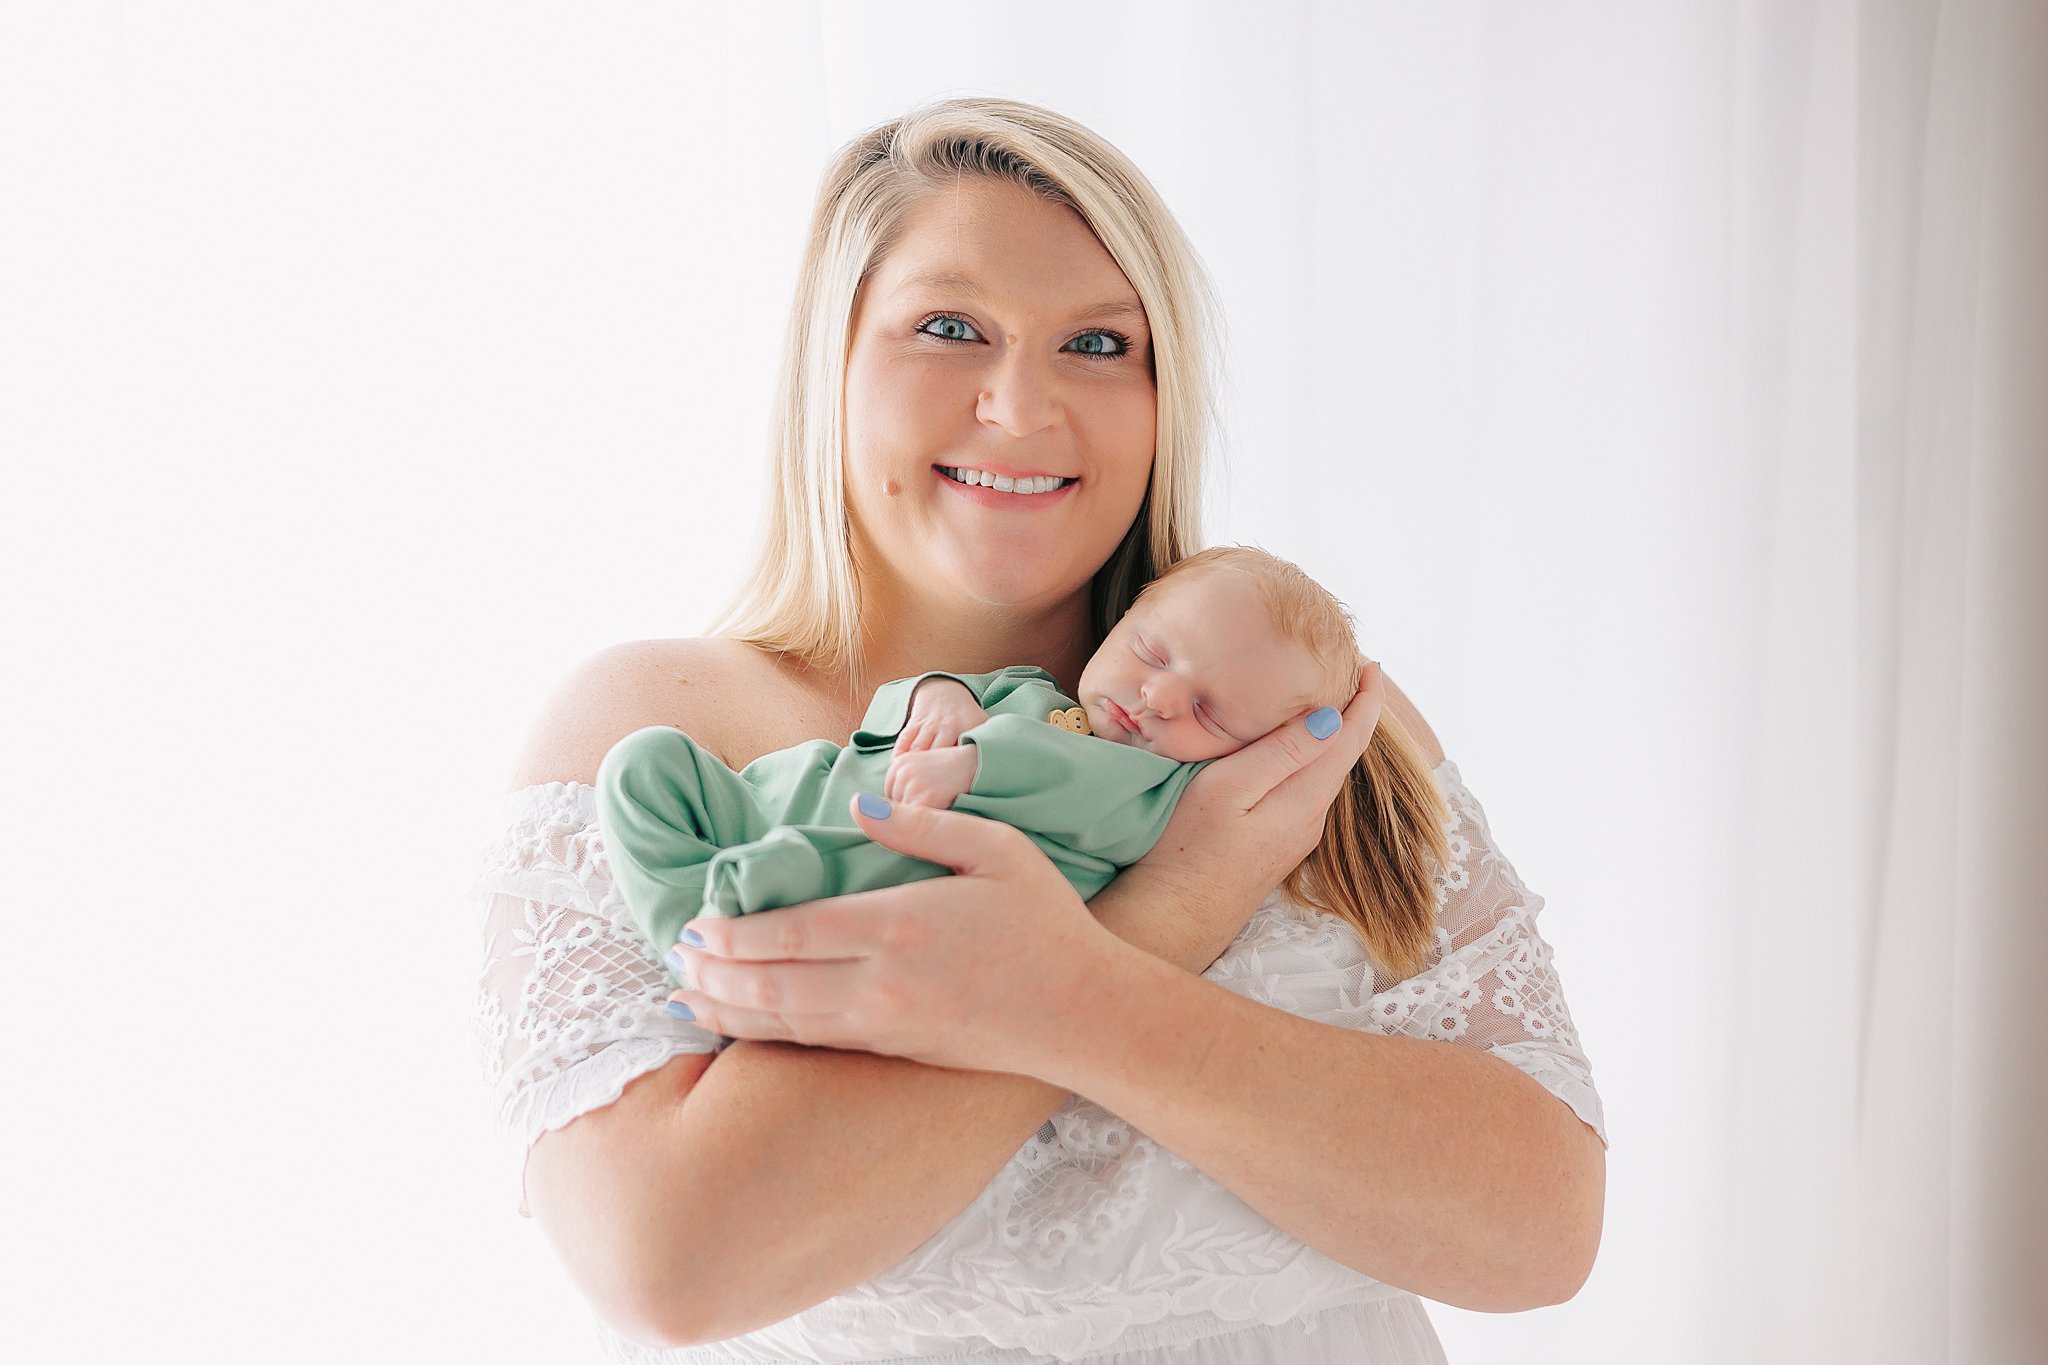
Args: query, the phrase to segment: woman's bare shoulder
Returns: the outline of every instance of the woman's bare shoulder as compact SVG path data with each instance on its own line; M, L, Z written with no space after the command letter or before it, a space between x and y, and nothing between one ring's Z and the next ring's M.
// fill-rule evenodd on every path
M633 640L598 650L571 667L548 695L527 731L508 778L508 792L547 781L593 783L604 756L622 736L649 725L675 725L716 753L721 751L720 719L731 712L729 703L759 671L760 651L743 643L719 638Z

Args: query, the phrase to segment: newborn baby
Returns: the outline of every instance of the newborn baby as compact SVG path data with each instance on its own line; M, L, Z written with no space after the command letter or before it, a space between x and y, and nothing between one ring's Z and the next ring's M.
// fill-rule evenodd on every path
M1011 824L1032 838L1086 901L1153 846L1196 772L1310 710L1310 729L1326 734L1358 688L1362 664L1347 611L1298 568L1262 551L1232 545L1190 555L1146 587L1082 670L1078 701L1062 693L1051 674L1028 664L972 676L932 672L882 685L848 746L816 740L764 755L737 773L674 727L649 726L624 736L605 756L597 777L597 817L616 883L657 956L664 956L692 917L757 913L835 895L951 874L947 868L886 849L862 834L847 811L855 792L879 790L891 800L958 809ZM1420 852L1445 856L1442 798L1413 748L1385 718L1331 816L1324 845L1287 879L1297 899L1320 892L1392 966L1418 968L1433 925L1434 895ZM1391 856L1359 885L1358 852L1328 848L1337 838L1361 841Z

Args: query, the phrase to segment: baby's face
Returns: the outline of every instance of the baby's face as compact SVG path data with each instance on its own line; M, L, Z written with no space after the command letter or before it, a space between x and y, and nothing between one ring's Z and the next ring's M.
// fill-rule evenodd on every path
M1094 735L1185 762L1217 757L1236 751L1313 706L1322 673L1308 652L1282 635L1268 618L1259 590L1233 572L1199 571L1152 591L1120 620L1085 667L1078 689Z

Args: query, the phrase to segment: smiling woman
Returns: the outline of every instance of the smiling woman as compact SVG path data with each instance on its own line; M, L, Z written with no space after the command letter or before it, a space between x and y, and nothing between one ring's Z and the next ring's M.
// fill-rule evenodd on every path
M787 336L762 555L710 639L622 644L575 670L544 709L513 772L509 831L477 884L487 897L483 1027L508 1124L527 1139L529 1204L572 1274L614 1331L687 1360L1065 1359L1418 1365L1443 1359L1418 1295L1496 1312L1560 1302L1583 1282L1599 1239L1604 1171L1599 1103L1524 889L1419 714L1377 668L1342 707L1338 730L1293 719L1252 736L1310 680L1245 676L1161 597L1133 612L1139 591L1197 550L1202 455L1213 424L1209 300L1195 256L1154 190L1115 148L1068 118L1013 101L958 99L882 124L844 147L823 185ZM709 1028L667 1015L665 972L628 914L595 814L593 784L610 748L642 727L678 728L737 773L765 753L848 739L881 680L1035 666L1076 696L1086 661L1127 616L1141 650L1090 679L1090 694L1179 750L1206 721L1246 744L1193 774L1157 843L1087 902L1018 829L914 802L858 818L863 838L953 874L704 923L691 995ZM1418 900L1431 950L1423 970L1384 969L1353 925L1283 893L1321 842L1385 706L1426 759L1450 823ZM1378 867L1373 839L1343 834L1340 857ZM1260 703L1212 706L1216 681L1249 687ZM1058 489L1019 492L1017 478L1058 477Z
M897 244L859 291L845 383L846 495L853 555L867 609L886 620L933 620L963 591L992 609L1030 619L1073 600L1136 522L1151 481L1157 402L1150 335L1138 297L1110 254L1074 210L1015 183L974 177L910 214ZM1029 474L1068 480L1054 493L1018 494L1013 482ZM987 487L968 488L946 469L987 471ZM944 651L959 643L933 640L916 647ZM1105 312L1129 330L1104 331Z
M848 145L822 186L784 352L778 464L769 478L770 532L766 552L712 632L801 658L854 720L875 683L939 658L964 671L986 671L1028 658L1072 686L1087 655L1157 570L1199 547L1200 476L1213 413L1215 305L1192 248L1143 175L1112 147L1059 115L1014 102L960 99L874 131ZM948 631L960 588L980 607L968 630ZM1055 491L1018 495L1013 480L1037 474L1069 481ZM860 647L861 618L896 623ZM978 491L944 472L979 470Z
M964 592L990 608L1032 619L1068 605L1137 520L1151 477L1155 415L1151 345L1137 296L1095 235L1073 210L1008 181L967 180L910 216L893 251L862 287L846 371L846 498L855 561L868 610L895 620L931 620L936 601ZM1074 481L1053 495L1023 495L1000 485L1022 475L1049 475ZM989 487L968 488L943 473L947 466L989 472ZM1130 332L1105 332L1089 320L1119 304ZM1085 621L1054 624L1070 640ZM931 641L919 649L951 649L947 641Z
M993 488L996 492L1035 496L1057 491L1076 482L1074 478L1048 474L1041 471L998 468L985 464L976 468L941 466L940 471L948 480L966 488ZM999 502L992 505L1005 505Z

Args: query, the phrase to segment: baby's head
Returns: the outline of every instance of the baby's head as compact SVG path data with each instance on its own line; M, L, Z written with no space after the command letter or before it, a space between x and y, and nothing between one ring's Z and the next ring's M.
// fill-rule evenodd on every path
M1325 704L1342 710L1356 693L1363 664L1351 615L1337 599L1294 565L1257 548L1220 545L1184 558L1144 589L1085 666L1078 689L1094 735L1186 762L1231 754L1287 721Z

